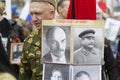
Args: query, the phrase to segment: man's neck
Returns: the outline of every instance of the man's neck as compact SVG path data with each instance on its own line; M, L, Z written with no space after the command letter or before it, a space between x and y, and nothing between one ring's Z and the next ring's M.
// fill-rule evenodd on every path
M64 54L58 57L54 55L51 53L51 56L53 60L53 62L66 63L67 62Z

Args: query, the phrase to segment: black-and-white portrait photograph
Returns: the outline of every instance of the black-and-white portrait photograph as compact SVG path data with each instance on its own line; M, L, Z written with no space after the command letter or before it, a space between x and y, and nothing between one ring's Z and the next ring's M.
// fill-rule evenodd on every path
M72 74L71 78L72 76L71 80L101 80L101 66L99 65L96 65L92 66L73 66L73 70Z
M43 79L41 80L71 80L69 79L70 69L70 65L60 64L44 64L43 69L44 67L43 72Z
M42 31L43 35L42 36L42 63L64 63L62 64L70 63L70 33L71 27L69 26L58 26L54 25L56 26L43 26Z
M120 0L113 0L113 4L114 14L116 16L120 15Z
M11 48L11 58L10 56L11 62L12 64L16 64L20 63L20 56L22 52L23 44L24 43L12 43Z
M75 28L74 29L74 54L73 52L74 58L74 64L101 64L102 49L104 48L102 48L103 44L103 37L104 39L103 32L104 32L102 28L83 28L77 27Z
M116 37L117 39L118 32L120 28L120 21L119 20L111 19L113 18L109 18L106 20L105 27L105 36L108 40L113 41L115 41Z

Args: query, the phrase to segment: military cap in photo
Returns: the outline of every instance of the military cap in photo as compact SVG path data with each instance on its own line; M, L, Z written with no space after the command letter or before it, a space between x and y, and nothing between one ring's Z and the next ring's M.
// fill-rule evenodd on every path
M2 14L5 9L5 8L4 4L0 1L0 14Z
M56 3L55 0L31 0L31 2L48 2L55 7L56 7Z
M93 30L86 30L82 32L79 34L79 36L80 38L85 37L94 36L90 34L95 34L95 31Z

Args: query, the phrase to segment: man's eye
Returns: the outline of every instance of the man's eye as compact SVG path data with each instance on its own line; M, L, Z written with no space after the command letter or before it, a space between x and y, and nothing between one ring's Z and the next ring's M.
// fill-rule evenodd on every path
M36 11L35 15L39 15L41 13L37 13Z
M53 41L50 43L54 46L55 46L59 45L57 41Z

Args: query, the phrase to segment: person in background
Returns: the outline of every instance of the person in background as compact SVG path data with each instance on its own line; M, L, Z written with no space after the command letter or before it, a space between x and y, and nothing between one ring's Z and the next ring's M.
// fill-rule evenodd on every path
M18 7L17 5L13 4L11 7L12 12L12 16L15 15L15 16L19 16L19 12L17 11Z
M58 16L55 18L60 19L66 19L67 14L69 6L70 1L68 0L59 0L59 2L57 4L57 8Z
M118 37L117 35L118 42L116 46L117 50L115 50L119 52L118 53L116 57L116 59L118 70L120 76L120 30L119 28Z
M11 29L11 27L8 20L4 17L3 18L5 8L4 4L0 1L0 32L3 38L4 37L8 37L10 33Z
M104 51L104 62L102 66L102 80L106 80L106 78L109 78L109 80L120 80L120 76L118 75L118 71L117 67L116 62L113 56L112 50L111 50L109 41L105 38L105 42Z
M2 55L0 56L3 57L5 54L7 56L9 62L9 60L10 58L10 47L9 46L11 45L8 45L9 44L10 38L9 40L10 33L11 35L12 28L8 19L3 16L4 14L5 16L4 12L5 14L5 7L3 1L4 3L4 1L2 0L3 2L1 2L0 0L0 32L2 36L2 38L6 38L7 39L7 43L5 44L8 44L5 46L7 50L5 50L6 52L5 51L4 55ZM19 68L18 65L14 64L11 64L8 62L8 63L5 64L8 65L10 65L12 69L10 71L15 74L13 74L17 79L18 77ZM4 54L1 52L0 52L2 54ZM1 44L0 46L2 46ZM4 61L3 63L5 63ZM8 67L10 66L6 66Z
M5 48L4 48L2 40L2 36L0 36L0 80L17 80L15 76L16 75L11 64L10 63L8 56L6 54Z
M30 12L32 16L32 21L33 25L35 28L31 33L24 41L24 42L21 58L20 69L19 76L19 80L42 80L42 73L43 67L41 63L41 34L42 34L41 30L42 24L42 20L51 20L55 18L55 1L53 0L31 0L30 7Z

